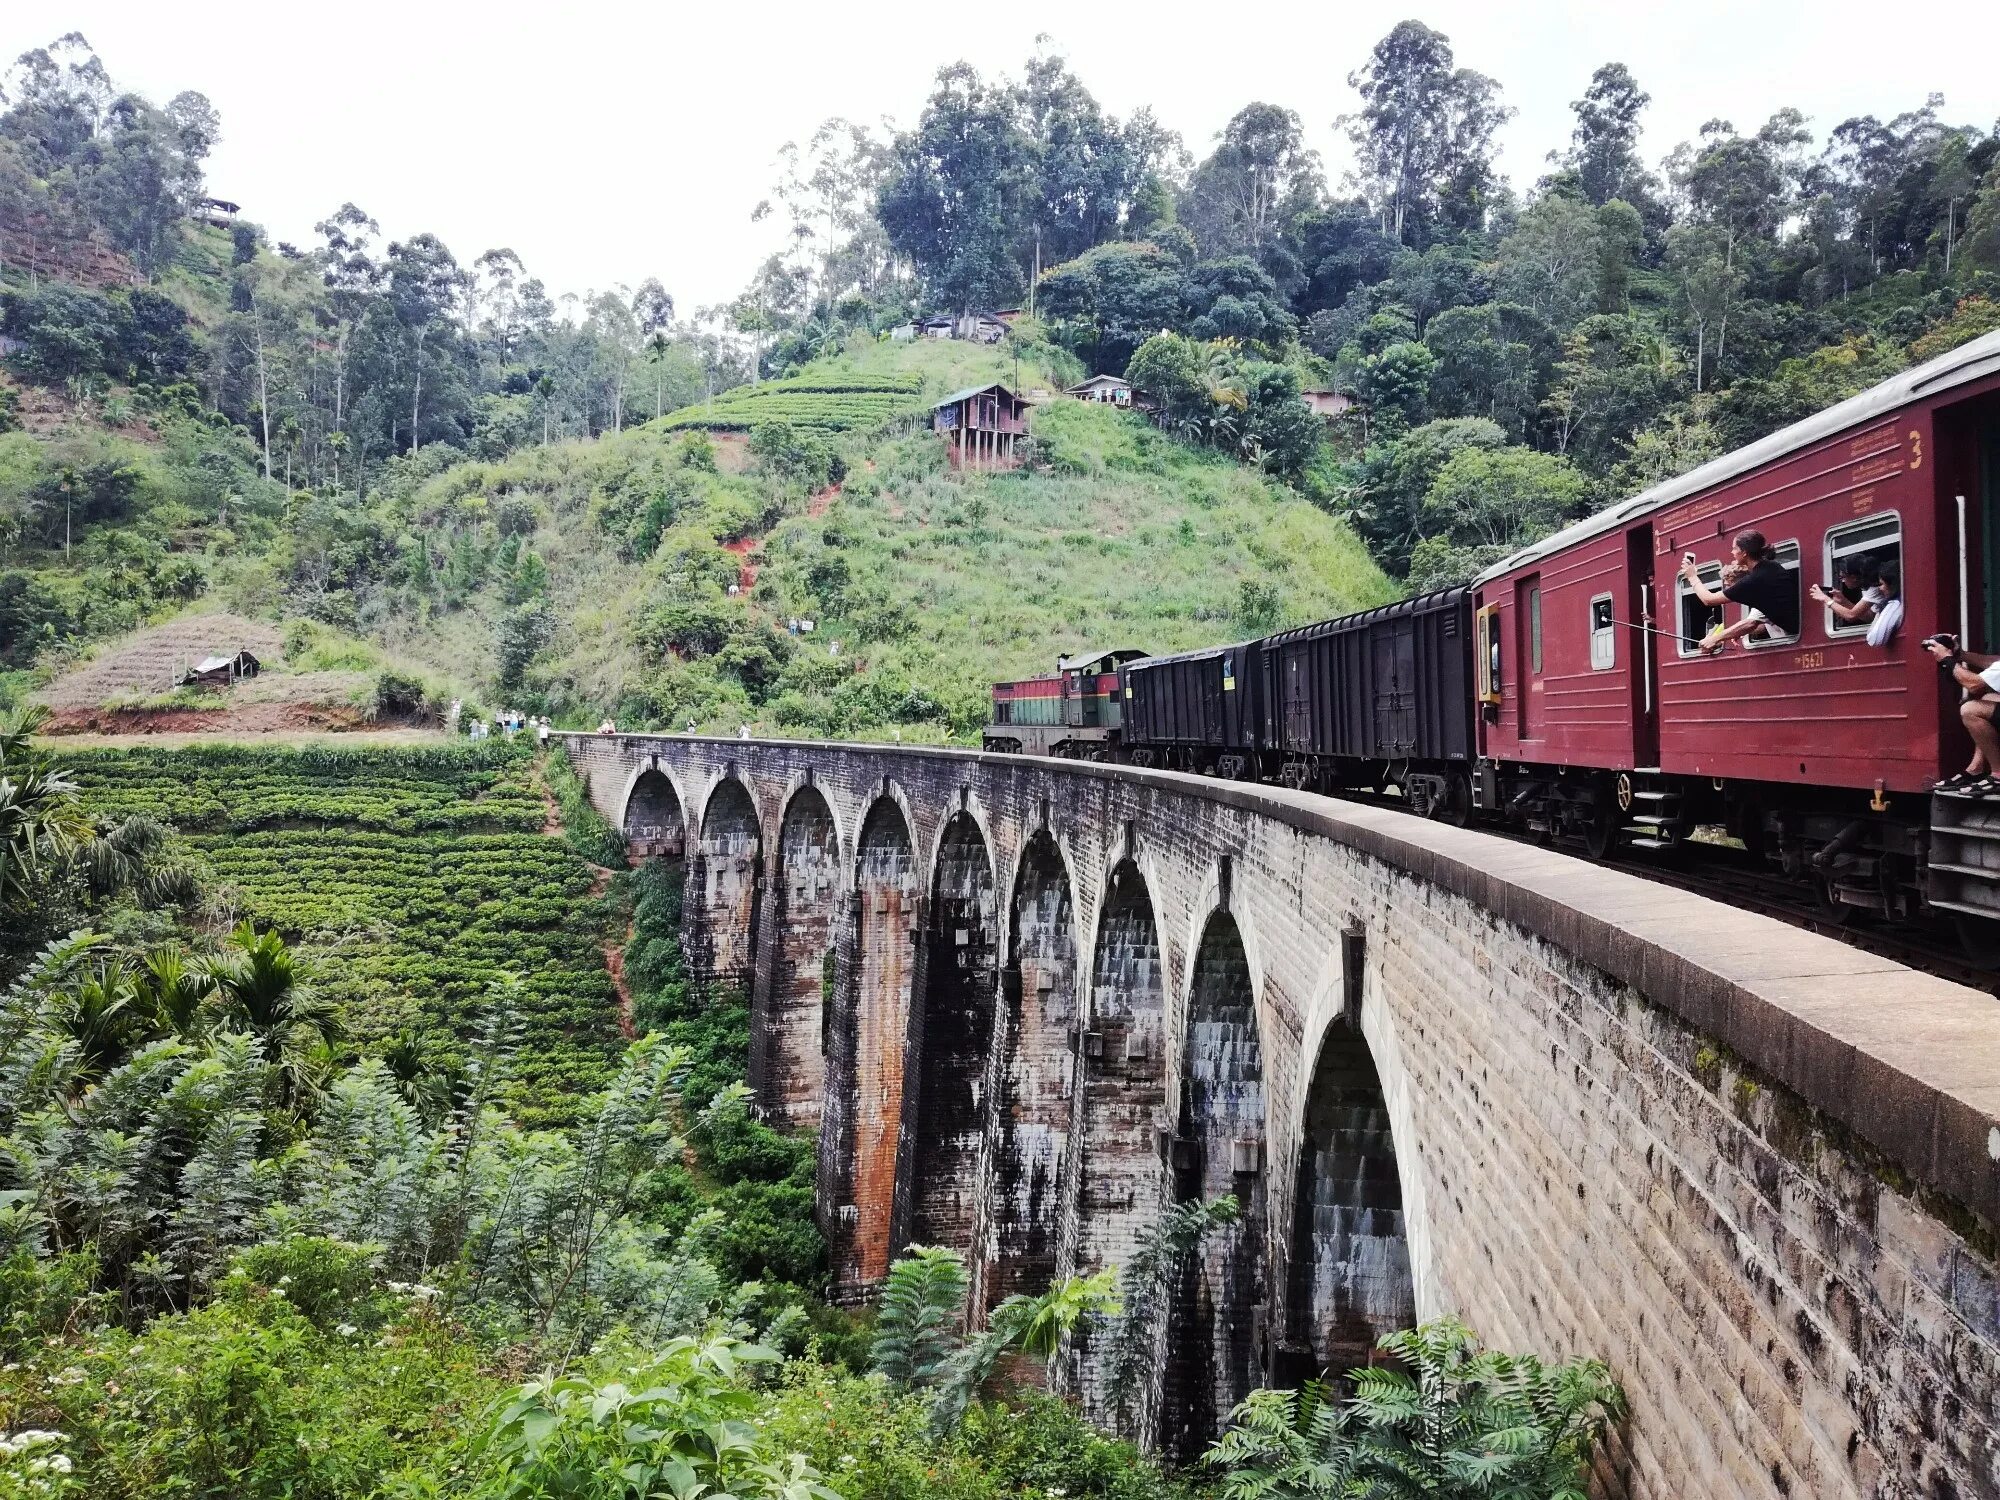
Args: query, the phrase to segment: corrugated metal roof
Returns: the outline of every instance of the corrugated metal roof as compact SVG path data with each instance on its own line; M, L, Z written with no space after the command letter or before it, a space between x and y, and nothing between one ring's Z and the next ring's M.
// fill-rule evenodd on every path
M1475 586L1731 479L1894 410L1919 397L2000 372L2000 330L1985 335L1790 426L1645 491L1517 551L1478 575Z
M234 662L234 657L211 656L200 660L191 670L196 673L202 673L231 668Z
M1059 656L1057 666L1059 672L1075 669L1105 660L1122 661L1144 657L1149 654L1140 648L1111 648L1102 650L1085 651Z
M998 390L1010 398L1014 398L1014 393L1002 384L995 382L975 387L967 388L948 395L933 404L933 410L958 403L970 397L990 391Z

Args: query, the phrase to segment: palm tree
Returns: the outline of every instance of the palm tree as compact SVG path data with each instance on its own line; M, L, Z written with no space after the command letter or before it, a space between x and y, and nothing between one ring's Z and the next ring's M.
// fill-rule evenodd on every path
M216 989L216 979L198 963L191 963L179 944L169 944L149 952L142 961L143 973L136 979L141 999L156 1027L182 1037L192 1036L203 1030L203 1006Z
M80 1084L96 1080L125 1059L136 1046L151 1038L150 1019L137 983L121 958L101 963L71 988L51 996L48 1014L58 1033L74 1045L76 1052L75 1078Z
M0 909L25 908L45 884L92 836L92 825L79 800L76 786L66 774L49 766L31 747L30 737L47 717L46 708L32 707L0 731Z
M272 929L259 934L247 919L231 932L225 952L206 961L202 967L225 1003L227 1014L245 1025L279 1069L281 1106L295 1108L310 1096L324 1072L328 1042L339 1032L331 1006L315 995L305 969L279 933Z

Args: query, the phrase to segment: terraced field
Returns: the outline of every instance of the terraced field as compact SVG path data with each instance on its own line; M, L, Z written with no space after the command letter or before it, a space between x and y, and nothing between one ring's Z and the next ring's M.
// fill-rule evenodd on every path
M873 431L900 417L914 415L923 408L921 378L914 376L805 376L735 388L708 401L667 415L654 425L665 431L694 428L719 431L744 431L770 422L826 431Z
M505 1004L519 1026L520 1053L509 1111L526 1125L568 1124L578 1100L608 1080L621 1043L618 1001L603 959L607 915L590 867L541 829L547 813L526 748L491 745L410 749L209 747L80 753L71 759L88 805L100 813L148 812L174 825L226 913L276 927L304 950L319 990L337 1002L351 1040L365 1050L406 1032L441 1060L455 1055L483 1007Z

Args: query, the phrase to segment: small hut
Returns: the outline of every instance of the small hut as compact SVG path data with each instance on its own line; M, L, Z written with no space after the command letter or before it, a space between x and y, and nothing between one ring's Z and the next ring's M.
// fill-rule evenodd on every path
M1302 399L1317 415L1329 420L1337 417L1349 410L1353 404L1352 398L1346 393L1330 389L1312 389L1301 392Z
M238 680L256 677L262 668L257 657L247 649L239 649L234 655L211 655L202 659L189 668L180 679L180 686L229 687Z
M945 436L952 468L995 469L1011 468L1018 462L1020 444L1027 431L1027 402L1004 385L996 383L955 392L933 406L933 430Z
M1100 404L1109 404L1123 408L1132 407L1134 394L1132 386L1122 377L1110 374L1099 374L1067 388L1066 394L1075 399Z

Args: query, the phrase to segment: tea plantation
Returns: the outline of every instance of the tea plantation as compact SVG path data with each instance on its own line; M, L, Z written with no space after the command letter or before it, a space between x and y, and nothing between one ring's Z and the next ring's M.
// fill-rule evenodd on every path
M734 388L710 400L670 414L655 425L663 429L747 430L766 423L833 431L871 431L921 408L922 377L911 375L820 375L809 375Z
M453 1059L483 1008L504 1005L518 1030L519 1051L509 1112L528 1126L567 1123L580 1100L611 1078L621 1047L618 1001L602 958L611 914L595 894L591 868L560 840L542 835L546 810L527 748L492 743L481 747L293 749L229 746L78 753L69 757L89 808L105 815L145 812L176 828L180 845L202 865L220 918L274 926L308 954L317 990L337 1003L350 1039L365 1049L399 1038L436 1062Z

